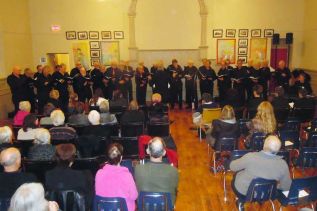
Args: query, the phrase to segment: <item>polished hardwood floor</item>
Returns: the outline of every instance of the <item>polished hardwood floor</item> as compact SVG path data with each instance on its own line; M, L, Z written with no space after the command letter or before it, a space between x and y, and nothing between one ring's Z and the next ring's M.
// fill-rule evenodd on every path
M226 177L229 202L224 202L223 181L223 175L219 172L216 176L211 172L209 167L210 159L207 152L207 145L204 141L200 142L196 131L189 128L193 126L192 123L191 112L183 110L181 111L176 109L170 112L170 119L174 121L171 125L171 132L176 143L179 156L179 172L180 176L179 181L179 185L176 206L176 211L219 211L217 210L230 211L237 210L235 203L235 198L230 186L230 183L232 179L232 174ZM252 205L248 204L245 206L247 210L272 210L269 202L260 207L259 205ZM292 211L297 209L291 207L287 207L282 210ZM280 205L275 200L276 210L278 210Z

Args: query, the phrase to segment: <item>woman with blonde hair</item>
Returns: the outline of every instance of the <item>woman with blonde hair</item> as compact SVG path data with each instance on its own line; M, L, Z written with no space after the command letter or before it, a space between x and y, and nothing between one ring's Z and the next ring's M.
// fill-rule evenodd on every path
M234 138L236 141L240 135L239 125L238 124L236 120L234 110L232 106L228 105L227 105L225 106L224 106L221 113L220 118L212 121L212 125L211 132L207 131L207 136L206 138L209 144L217 150L220 148L220 139L225 137L228 138Z
M48 99L47 103L52 103L50 104L54 105L55 108L60 108L59 97L60 99L60 94L58 90L54 89L52 89L49 94L49 101Z
M256 115L250 122L247 126L248 126L249 130L249 134L246 138L245 146L248 148L252 137L255 132L260 132L264 134L265 135L273 133L275 133L277 125L275 117L273 108L270 102L266 101L264 101L258 106Z

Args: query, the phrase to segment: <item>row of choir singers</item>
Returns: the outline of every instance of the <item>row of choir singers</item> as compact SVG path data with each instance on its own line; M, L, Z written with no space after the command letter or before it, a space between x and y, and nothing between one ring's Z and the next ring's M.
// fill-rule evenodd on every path
M58 89L60 96L59 100L61 108L66 111L69 98L69 86L72 85L75 93L77 94L80 101L85 102L89 100L96 89L101 89L105 98L112 99L114 90L120 90L124 97L130 100L132 99L132 78L135 77L136 89L136 99L140 105L144 105L146 100L146 91L148 85L152 87L153 93L161 93L163 102L169 102L172 108L177 104L181 109L183 100L182 98L183 78L185 79L186 97L187 107L198 106L197 91L197 80L199 80L200 90L201 93L209 93L213 96L214 81L218 79L219 101L224 100L226 94L229 89L233 88L238 91L241 101L243 102L252 96L252 87L257 84L263 85L265 96L268 91L268 83L273 75L277 86L283 86L286 91L290 90L289 82L291 78L291 71L285 66L285 62L280 61L277 70L271 74L270 69L267 62L259 63L252 65L250 62L247 67L242 65L242 61L238 59L236 68L231 67L227 61L223 61L217 75L212 68L209 60L203 60L203 65L198 68L195 66L193 61L189 61L187 66L183 68L179 65L177 60L173 58L172 63L166 69L161 61L154 65L150 70L141 62L134 72L132 67L127 64L119 67L116 62L112 62L111 66L107 68L96 63L91 71L86 71L79 61L76 63L76 67L71 70L70 75L66 71L66 66L63 64L57 66L52 75L50 66L41 67L41 65L37 66L37 72L33 75L31 69L26 69L24 75L21 75L21 71L19 67L14 67L12 74L8 76L7 81L11 89L13 102L17 111L20 100L29 100L34 110L35 99L38 98L38 107L39 113L42 113L43 109L49 98L49 93L51 89ZM300 77L304 74L299 74L299 78L294 85L299 86L304 86L310 94L312 91L306 76ZM37 98L34 92L34 88L36 89Z

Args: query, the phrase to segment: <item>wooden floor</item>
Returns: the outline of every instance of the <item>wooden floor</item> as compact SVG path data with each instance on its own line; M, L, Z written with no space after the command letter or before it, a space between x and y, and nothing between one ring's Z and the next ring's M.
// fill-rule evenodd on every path
M176 109L171 112L170 119L174 121L171 127L171 132L176 143L179 156L179 173L180 175L178 192L176 204L176 210L179 211L219 211L217 210L230 211L237 210L235 203L235 198L230 186L232 175L227 176L227 185L229 200L226 204L223 199L224 195L223 188L223 178L221 173L219 173L215 176L210 170L209 165L209 160L207 150L207 145L204 141L200 143L197 135L197 131L188 129L192 126L191 111L179 111ZM261 207L258 205L246 205L246 210L272 210L269 202ZM282 210L292 211L297 209L289 207ZM277 211L279 208L279 204L276 200L275 204Z

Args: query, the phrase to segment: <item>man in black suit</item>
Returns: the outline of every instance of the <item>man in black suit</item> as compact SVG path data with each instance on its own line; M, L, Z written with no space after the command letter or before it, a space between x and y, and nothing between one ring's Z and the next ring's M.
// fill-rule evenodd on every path
M171 96L170 100L171 104L171 109L173 109L175 105L175 103L178 103L179 107L179 109L182 109L182 103L183 99L182 94L182 90L183 84L181 79L184 77L182 67L179 65L177 60L173 58L172 63L172 64L168 66L167 71L169 72L170 76L171 86L170 88L171 92Z
M0 198L3 199L10 199L18 187L23 184L26 183L36 182L37 178L33 174L20 171L21 163L21 155L18 149L12 147L6 149L1 152L0 157L0 162L4 169L4 172L0 173Z
M221 63L221 66L218 72L218 81L217 81L219 93L219 101L222 102L224 101L225 97L225 96L227 92L231 87L231 70L229 69L225 60L224 59Z
M200 82L200 89L201 95L205 93L209 93L213 98L213 92L214 80L218 79L217 78L215 71L212 69L210 61L208 59L204 59L203 62L203 66L199 67L198 74L198 75Z
M45 106L49 98L49 94L52 88L53 84L51 74L50 76L51 69L49 66L45 66L43 69L42 74L39 74L36 81L37 92L38 104L38 113L41 114L42 114L44 110L44 106Z
M29 68L25 68L23 77L25 77L26 83L25 90L26 88L26 100L30 102L31 106L31 113L34 113L35 111L35 95L34 91L35 85L36 80L34 79L34 75L33 71Z
M237 63L237 67L233 70L232 75L233 84L233 88L237 90L239 94L240 98L240 101L243 105L245 102L245 98L246 86L246 80L248 76L248 74L246 69L243 65L242 67L243 62L242 60L238 60Z
M112 65L108 68L107 69L104 75L106 83L108 86L108 99L111 100L113 96L113 92L118 89L123 93L124 90L121 89L123 87L125 82L122 77L123 75L121 70L119 69L116 61L112 61L111 64Z
M196 66L194 66L194 62L191 60L188 61L188 66L185 66L184 69L185 84L186 90L186 101L187 105L186 109L188 109L192 108L192 103L194 103L194 108L197 109L198 107L197 85L197 80L196 82L198 71L198 70Z
M41 73L42 75L43 70L43 66L41 65L37 65L36 67L37 71L34 75L34 79L36 79Z
M25 100L26 100L26 78L21 75L21 70L19 66L14 66L12 70L12 74L7 77L7 82L10 88L12 95L12 101L14 105L15 109L15 114L19 109L19 102Z
M97 88L103 89L104 83L103 85L102 79L103 81L103 75L101 71L99 62L94 62L93 65L94 68L91 70L90 74L91 80L93 83L93 91L94 93Z
M291 77L291 73L288 67L286 67L285 61L281 60L282 61L279 61L278 67L275 72L275 75L277 83L279 86L283 86L285 92L288 93L289 93L289 81Z
M150 84L153 88L153 93L159 93L162 97L162 103L168 103L169 101L170 95L169 91L170 83L170 76L169 74L164 67L163 61L159 61L157 65L157 67L156 71L153 76L151 76L149 77L150 81Z

